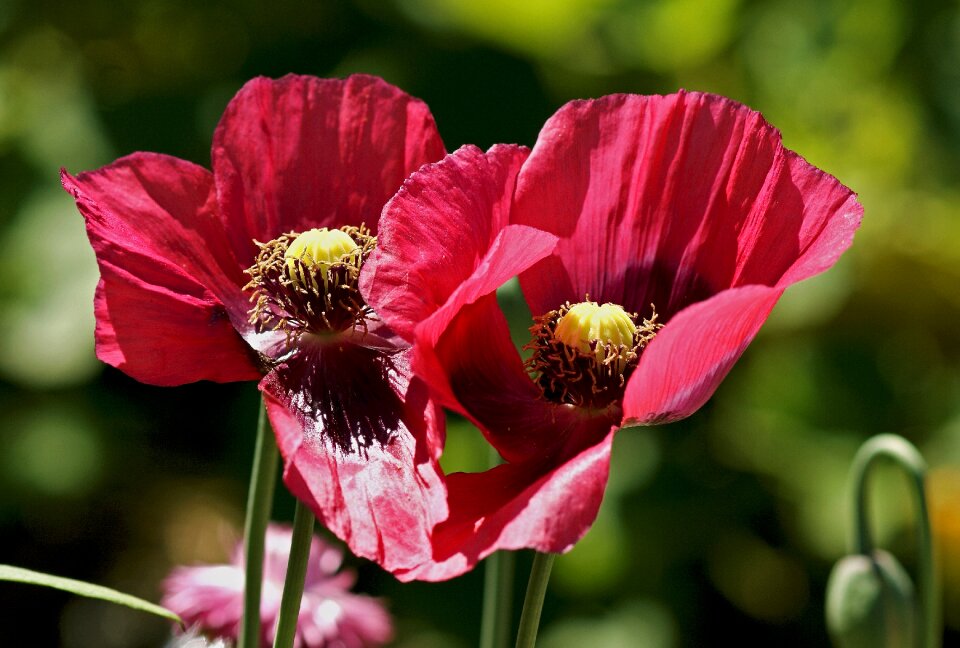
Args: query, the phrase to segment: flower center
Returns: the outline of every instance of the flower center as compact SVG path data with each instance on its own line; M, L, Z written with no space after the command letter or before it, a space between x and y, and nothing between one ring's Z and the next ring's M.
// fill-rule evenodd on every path
M620 350L632 348L637 327L623 308L618 305L610 303L599 305L594 302L580 302L570 307L558 321L554 330L555 339L586 354L593 353L601 365L608 357L616 356L618 363L622 365L625 361Z
M252 279L244 288L251 291L250 321L258 331L281 330L286 333L288 344L292 344L304 334L327 335L339 333L358 326L365 327L365 321L372 311L363 300L358 287L360 270L377 242L365 227L346 226L339 229L319 228L300 233L290 232L267 243L255 242L259 249L254 265L246 271Z
M534 351L526 363L527 368L547 399L560 403L599 409L609 405L621 396L626 380L635 368L642 350L654 337L662 325L658 323L655 308L649 319L640 319L639 315L626 312L621 306L610 303L598 304L589 300L571 305L569 301L558 309L536 318L531 330L534 339L524 348Z
M311 270L316 269L318 274L325 280L327 270L333 265L352 253L359 248L355 240L342 230L321 228L308 230L295 238L289 245L284 253L287 270L291 280L300 287L307 286L314 278Z

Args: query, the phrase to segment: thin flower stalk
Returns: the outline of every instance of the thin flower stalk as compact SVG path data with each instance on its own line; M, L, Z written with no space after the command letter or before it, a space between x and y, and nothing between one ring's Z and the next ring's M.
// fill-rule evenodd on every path
M261 633L260 613L265 539L274 493L279 455L275 441L268 428L265 407L261 400L259 411L251 477L248 496L244 530L245 566L244 601L243 616L237 648L259 648Z
M534 556L526 594L517 635L516 648L533 648L536 642L542 610L550 575L555 557L555 554L537 552Z
M277 648L292 648L296 635L307 570L315 517L309 509L298 501L295 511L292 540L279 612L277 628L273 646Z

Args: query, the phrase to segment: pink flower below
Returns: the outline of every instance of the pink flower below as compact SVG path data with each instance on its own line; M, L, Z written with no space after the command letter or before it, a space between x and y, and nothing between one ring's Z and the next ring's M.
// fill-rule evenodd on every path
M296 648L325 648L329 647L358 648L383 645L392 638L392 621L380 600L349 592L355 581L354 573L339 571L343 556L340 550L315 537L312 542L295 643ZM237 639L242 615L244 574L242 542L237 544L230 564L177 567L163 582L164 596L161 604L182 616L184 622L214 636ZM288 526L272 524L267 531L261 606L262 646L272 645L275 634L292 535Z

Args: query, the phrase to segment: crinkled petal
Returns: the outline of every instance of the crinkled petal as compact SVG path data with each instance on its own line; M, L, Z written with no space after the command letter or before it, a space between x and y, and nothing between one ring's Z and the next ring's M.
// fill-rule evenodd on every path
M237 334L221 304L201 287L173 273L154 278L167 286L154 285L113 265L101 263L101 275L94 302L96 320L95 339L97 357L141 382L163 386L179 385L202 380L221 382L259 379L262 374L250 349Z
M503 464L482 473L455 473L448 477L450 517L434 530L434 561L405 577L424 580L444 580L468 571L480 560L496 550L530 548L543 552L565 552L572 548L588 530L596 518L608 477L611 446L616 427L596 418L571 432L563 446L557 453L526 462Z
M618 303L633 311L648 313L651 302L666 317L725 288L750 284L785 285L828 267L849 244L863 210L850 190L783 147L780 133L758 113L725 98L707 94L682 92L667 96L613 95L596 100L569 102L547 122L519 177L513 221L545 229L563 237L554 255L520 277L533 313L547 312L566 300L579 301L589 294L592 299Z
M809 164L806 160L794 152L787 150L786 155L792 182L803 199L803 223L798 234L798 256L775 285L784 288L796 282L815 275L832 267L852 243L855 232L862 220L863 208L854 193L830 175ZM750 259L756 266L762 263L763 255L759 249ZM750 276L750 268L744 273ZM741 280L738 285L747 283Z
M412 568L429 559L429 533L435 523L446 517L445 486L426 437L437 432L428 429L442 426L442 413L427 397L425 384L410 380L408 352L388 353L347 344L296 354L289 362L273 370L261 383L284 464L284 481L293 494L312 508L320 522L348 544L354 554L374 560L393 573Z
M657 335L642 354L639 365L627 383L623 405L626 424L659 424L688 417L706 402L755 336L782 293L782 289L763 286L745 286L724 291L707 300L693 305L678 313Z
M523 419L542 422L530 435L543 431L550 416L526 374L494 296L497 288L550 252L556 244L556 236L528 227L507 224L516 174L528 151L520 146L497 145L485 153L469 145L412 175L383 211L378 246L361 276L361 287L368 302L391 327L407 339L416 338L415 369L444 404L474 419L483 429L506 432L493 441L503 455L517 459L536 451L537 445L523 435L511 434L511 427L519 428ZM514 426L499 427L505 407L509 410Z
M454 308L496 288L550 251L557 238L528 228L513 228L505 233L517 173L529 150L518 146L496 145L486 153L473 146L464 146L437 163L426 166L412 175L385 207L379 226L378 246L366 264L361 279L361 290L367 300L395 332L412 341L414 328L446 303L454 293L460 293Z
M256 251L252 240L268 241L285 232L365 223L374 230L383 206L412 171L443 156L444 148L427 105L376 77L357 74L342 80L289 75L277 80L257 78L247 83L230 102L214 134L212 157L219 203L236 257L252 260Z
M226 243L226 236L216 212L211 173L195 165L166 155L139 153L121 159L101 169L75 176L62 172L63 186L72 194L83 217L102 274L94 302L97 319L96 340L98 357L141 381L161 385L181 384L205 379L221 382L259 378L253 355L236 330L246 326L247 301L242 292L243 272Z

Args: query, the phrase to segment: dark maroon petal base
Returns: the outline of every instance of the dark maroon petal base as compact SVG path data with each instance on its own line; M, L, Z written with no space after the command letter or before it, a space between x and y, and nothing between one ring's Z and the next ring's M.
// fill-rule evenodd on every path
M260 384L285 465L284 481L293 494L312 508L320 522L348 544L355 554L374 560L399 577L430 559L430 529L447 515L445 486L427 439L438 435L437 429L442 427L442 413L428 400L426 387L418 381L410 382L408 351L390 353L349 344L328 346L308 353L299 352L291 360L272 371Z

